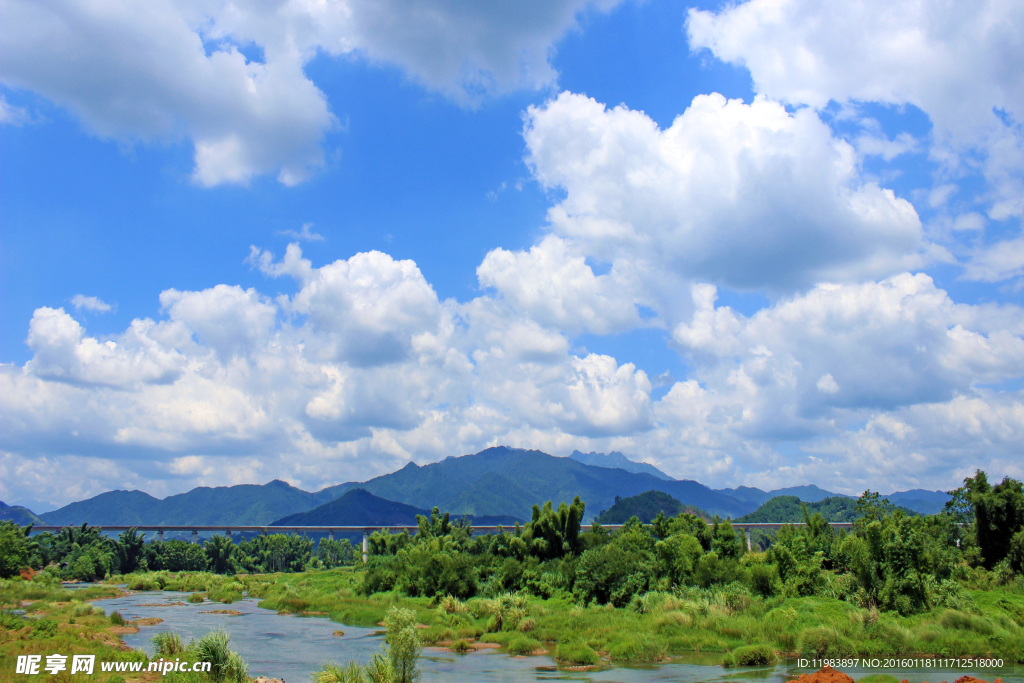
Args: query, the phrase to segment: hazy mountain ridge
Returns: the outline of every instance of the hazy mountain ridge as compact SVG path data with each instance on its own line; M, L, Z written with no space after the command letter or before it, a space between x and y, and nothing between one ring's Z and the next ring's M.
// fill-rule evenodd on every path
M648 463L632 461L619 451L613 451L607 454L592 452L585 454L575 449L569 457L584 464L608 468L616 468L635 473L647 473L664 480L673 480L673 478Z
M8 505L0 500L0 521L6 520L12 521L21 526L26 526L29 524L44 524L43 520L26 507L15 505Z

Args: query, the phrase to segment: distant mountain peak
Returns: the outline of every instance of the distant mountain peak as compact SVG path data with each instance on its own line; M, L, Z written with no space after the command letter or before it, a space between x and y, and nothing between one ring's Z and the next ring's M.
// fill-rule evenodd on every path
M614 451L608 454L593 452L585 454L575 449L569 458L587 465L610 468L622 469L634 473L646 473L666 481L670 481L674 479L652 465L646 463L629 460L622 452Z

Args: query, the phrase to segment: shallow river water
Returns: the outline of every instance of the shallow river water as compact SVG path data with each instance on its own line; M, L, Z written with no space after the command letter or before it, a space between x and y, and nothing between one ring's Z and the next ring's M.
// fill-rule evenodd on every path
M156 626L143 626L139 633L121 636L129 646L153 653L151 639L157 632L170 630L178 633L186 643L220 627L230 635L231 645L249 664L251 676L264 675L283 679L288 683L308 683L311 675L325 660L343 664L353 659L364 663L381 650L384 640L377 629L358 628L333 622L326 618L283 615L258 607L256 599L246 599L229 605L207 602L196 604L187 603L188 593L164 591L136 593L115 599L96 601L96 605L110 612L117 610L128 619L155 617L165 620ZM589 681L607 683L635 683L651 681L710 682L756 681L762 683L781 683L813 669L799 668L794 660L769 668L727 670L718 665L720 654L679 658L653 667L610 667L602 670L583 672L559 670L550 656L512 657L490 649L460 656L432 648L425 648L421 659L422 683L521 683L552 680ZM960 669L845 669L856 679L872 673L888 673L915 683L947 681L951 682L968 673L991 683L998 676L1006 683L1024 683L1024 668L1010 665L995 669L978 670ZM236 615L214 613L214 610L234 610L242 614ZM338 630L345 632L341 637L333 634Z

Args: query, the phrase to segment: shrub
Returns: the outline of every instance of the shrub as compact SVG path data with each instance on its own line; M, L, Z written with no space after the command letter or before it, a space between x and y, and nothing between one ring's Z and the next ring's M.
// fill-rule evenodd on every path
M540 642L524 635L513 638L508 645L508 653L516 655L527 655L542 647Z
M154 644L156 656L171 657L179 654L185 651L185 647L179 635L173 632L167 631L156 634L151 641Z
M774 666L777 661L777 656L774 649L769 646L762 644L753 644L755 645L742 646L735 649L731 654L736 666Z
M598 660L596 652L586 644L578 641L577 642L561 643L557 646L555 654L556 659L565 663L577 665L591 665L596 664Z
M392 606L385 617L386 637L389 648L388 653L394 677L393 683L412 683L418 676L416 661L422 649L421 641L417 632L414 611L407 609L402 609Z
M188 598L188 603L204 603L204 596L200 593L192 593Z
M667 649L667 644L655 637L645 634L639 634L613 646L609 653L612 659L618 661L643 662L654 662L662 660Z
M469 611L465 603L455 597L447 594L439 603L439 609L446 614L465 614Z
M33 623L33 628L32 637L41 639L46 638L50 638L56 635L58 629L58 625L56 621L51 619L44 618L38 620Z
M520 632L527 633L532 631L536 628L537 624L535 620L531 618L527 618L520 622L518 628Z
M115 611L110 614L109 619L111 624L122 626L127 623L119 611Z
M779 579L777 565L755 565L750 568L750 573L751 587L754 593L766 598L775 595Z
M223 681L230 683L247 683L247 666L239 655L229 648L229 635L221 629L207 633L195 645L195 651L199 661L211 663L210 679L218 682Z
M456 652L467 652L472 649L470 645L467 641L463 639L459 639L452 643L449 649Z
M835 629L828 627L816 627L805 631L800 635L799 644L800 654L807 657L818 658L825 656L839 657L851 655L855 652L851 642Z
M354 660L344 667L332 662L323 664L321 668L313 674L311 679L312 683L365 683L364 670Z

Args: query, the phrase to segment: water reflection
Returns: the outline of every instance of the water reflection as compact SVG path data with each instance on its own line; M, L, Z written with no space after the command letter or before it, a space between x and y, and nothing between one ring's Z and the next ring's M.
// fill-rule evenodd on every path
M186 641L199 638L211 630L221 628L230 635L232 647L250 664L250 676L265 675L284 679L289 683L306 683L323 662L367 661L382 648L383 640L378 630L338 624L326 618L284 615L258 608L256 599L246 599L229 605L207 602L197 604L187 603L188 592L140 592L114 599L95 602L109 613L116 609L129 619L156 617L165 620L159 625L141 628L140 633L121 636L128 645L154 654L151 639L158 631L175 631ZM727 670L718 665L720 654L689 655L657 666L637 667L616 666L594 671L575 671L559 669L551 657L513 657L490 649L460 656L435 648L426 648L421 663L423 683L524 683L534 681L575 681L599 683L634 683L658 681L731 683L747 680L762 683L784 683L810 670L797 668L794 660L769 668ZM856 680L870 674L886 673L914 683L953 681L969 673L991 683L998 676L1006 683L1024 683L1024 668L1011 666L983 671L919 669L915 670L848 670ZM217 610L238 612L224 614Z

